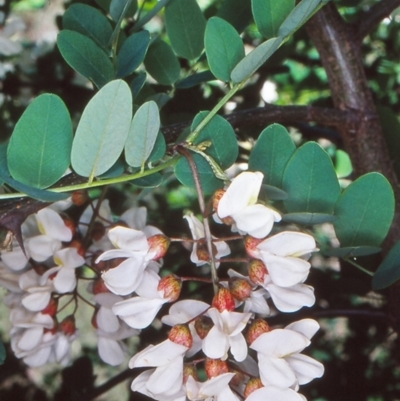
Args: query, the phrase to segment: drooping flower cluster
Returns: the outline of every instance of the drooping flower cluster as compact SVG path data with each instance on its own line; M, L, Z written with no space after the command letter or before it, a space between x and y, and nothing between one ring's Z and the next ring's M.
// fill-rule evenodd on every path
M305 283L310 270L309 256L317 249L312 235L299 232L285 231L274 225L281 220L280 214L272 208L257 202L263 178L261 173L243 172L226 189L217 191L212 198L215 222L230 226L235 234L227 238L207 237L203 222L192 213L185 216L193 239L185 238L183 242L192 244L190 259L196 266L210 265L219 268L225 262L246 265L244 270L229 269L228 274L212 282L216 290L213 300L179 299L183 283L197 278L163 273L163 259L172 240L155 227L146 225L146 208L130 208L118 218L113 216L107 202L91 202L82 212L78 223L72 223L63 210L59 205L43 209L27 219L22 228L25 250L15 243L12 251L3 253L0 274L0 283L9 290L5 303L11 308L12 346L15 354L31 366L40 366L51 360L68 364L70 343L78 336L74 319L81 293L79 285L84 285L93 298L84 300L93 306L92 324L98 339L99 354L103 361L114 366L124 362L129 349L126 339L140 335L141 331L152 324L165 304L171 304L168 314L161 317L161 322L171 327L167 340L159 344L149 345L130 359L130 368L148 368L133 381L132 389L158 400L177 401L217 400L222 401L279 399L284 401L305 400L298 392L300 386L323 374L323 365L302 353L319 327L317 321L305 319L281 328L271 328L266 321L271 313L296 311L305 306L312 306L315 301L313 288ZM198 381L202 370L207 377L207 381ZM73 307L72 313L63 318L64 310ZM234 247L227 245L230 240L238 241ZM199 276L199 281L212 281Z

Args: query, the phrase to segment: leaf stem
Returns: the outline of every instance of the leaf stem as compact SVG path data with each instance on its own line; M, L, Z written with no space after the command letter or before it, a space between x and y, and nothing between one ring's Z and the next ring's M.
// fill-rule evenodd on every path
M347 258L344 259L344 260L349 263L356 267L357 268L361 271L372 277L374 274L375 273L371 272L363 267L352 260Z

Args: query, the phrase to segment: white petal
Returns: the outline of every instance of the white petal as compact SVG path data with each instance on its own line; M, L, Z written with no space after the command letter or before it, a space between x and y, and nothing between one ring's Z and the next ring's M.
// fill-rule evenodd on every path
M177 393L181 388L183 384L183 357L181 356L172 361L168 364L161 367L158 367L155 371L150 377L146 385L149 391L155 394L160 394L171 395Z
M62 242L69 242L72 238L72 233L70 229L66 226L63 220L58 213L53 210L49 208L45 208L36 213L36 217L40 231L47 236Z
M56 251L60 249L62 245L60 241L44 235L38 235L40 236L33 237L28 239L25 244L29 254L35 261L42 262L49 258L51 256L53 256Z
M129 250L134 251L139 251L146 252L149 248L145 234L141 231L136 230L128 228L121 226L117 226L108 231L108 236L110 240L116 248Z
M43 337L43 328L41 327L32 327L34 328L27 329L24 331L17 344L20 349L21 350L25 351L29 351L33 349L39 345L40 344Z
M8 252L4 250L2 251L1 256L2 260L5 264L6 266L15 271L17 271L21 270L27 265L28 259L23 252L20 246L18 245L14 246L13 244L13 250Z
M115 366L119 365L125 361L125 355L119 343L116 341L102 337L98 337L98 345L99 355L102 360L111 366Z
M183 217L187 220L192 236L193 239L198 240L205 237L204 228L203 224L195 217L193 213L188 214L190 215L186 215Z
M260 377L262 382L264 386L273 385L282 388L287 388L293 385L296 381L296 377L293 371L288 363L284 359L267 356L259 355L259 361Z
M120 326L120 321L115 315L112 311L112 310L101 306L97 313L96 318L97 327L107 333L113 333L119 330Z
M227 358L227 353L229 346L228 339L225 334L218 330L217 326L213 326L206 336L203 340L202 347L203 351L209 358L216 359L220 358L224 360Z
M151 369L143 372L136 377L133 381L131 385L131 390L134 391L139 392L146 395L150 397L152 397L152 395L148 390L146 386L146 384L148 380L151 375L155 370L156 369Z
M248 348L246 341L244 337L244 336L240 333L234 336L230 336L228 339L231 348L231 352L234 357L235 360L239 362L243 361L246 357L247 356Z
M218 396L229 384L234 375L233 373L225 373L208 380L203 384L201 386L199 392L199 398L202 399L201 396L208 396L206 397Z
M294 354L286 359L292 369L295 373L297 377L298 381L300 385L306 384L313 380L314 378L318 378L322 376L324 372L324 367L321 363L310 357L305 355L299 354Z
M70 344L66 336L64 335L59 335L56 341L54 346L55 356L57 362L60 363L69 355L70 349Z
M312 319L302 319L302 320L294 322L286 326L285 329L288 329L293 330L300 333L304 335L308 338L311 339L318 330L319 330L320 326L318 322Z
M282 312L289 313L297 311L304 306L310 307L315 304L315 300L314 289L310 286L303 284L298 284L294 286L290 287L281 287L274 285L272 283L266 286L277 309Z
M179 324L185 323L190 320L206 311L210 306L204 302L195 300L183 300L175 303L169 308L169 314L162 317L161 321L165 324L172 326Z
M65 248L60 250L55 253L54 258L56 264L61 265L68 268L72 268L73 269L81 266L85 263L85 259L80 255L78 253L77 249L72 247L68 247L70 248Z
M61 294L71 292L75 289L77 283L76 279L75 270L73 269L65 268L61 268L57 274L53 281L55 289Z
M316 250L316 244L314 238L310 235L298 232L292 232L288 231L286 232L282 232L271 237L263 241L259 244L257 246L258 249L280 256L300 256L311 252Z
M99 263L100 261L113 259L118 258L132 258L139 257L139 255L143 255L143 253L139 253L124 249L112 249L102 253L95 261L95 263Z
M230 216L243 210L247 207L256 203L263 179L263 174L259 172L243 172L236 177L232 182L220 200L218 205L218 209L217 213L220 218L224 218Z
M255 391L249 395L246 399L246 401L267 401L265 400L272 401L303 401L304 399L300 394L289 388L285 389L272 386L266 386L268 387L263 387Z
M23 359L26 364L31 367L38 367L42 366L47 363L50 357L51 353L51 348L52 347L48 346L39 349L35 352L29 355L24 358Z
M145 228L147 216L147 211L145 207L132 207L126 211L120 216L120 220L121 220L127 223L130 228L137 230L142 230Z
M22 300L22 302L23 306L29 310L37 312L43 310L48 304L50 300L51 295L50 291L39 291L41 292L37 292L26 295Z

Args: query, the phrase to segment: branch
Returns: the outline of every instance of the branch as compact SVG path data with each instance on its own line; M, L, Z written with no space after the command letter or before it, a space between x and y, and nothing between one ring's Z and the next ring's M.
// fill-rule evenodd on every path
M369 8L368 10L361 14L357 21L354 24L355 29L356 27L357 32L356 36L360 42L371 32L376 28L383 19L387 17L398 7L400 7L400 0L381 0Z

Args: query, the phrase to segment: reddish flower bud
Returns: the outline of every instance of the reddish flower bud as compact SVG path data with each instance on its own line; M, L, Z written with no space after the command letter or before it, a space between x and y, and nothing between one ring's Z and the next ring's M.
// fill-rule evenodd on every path
M252 291L252 287L248 281L242 278L236 277L231 277L229 280L229 288L231 293L237 300L242 301L249 298Z
M192 364L184 364L183 371L183 384L185 384L186 383L189 376L192 376L197 382L198 378L197 371L196 367Z
M227 362L220 359L216 359L206 358L205 363L204 365L206 374L209 380L210 379L219 375L230 372L229 371L229 370Z
M265 277L268 273L268 271L265 265L261 260L256 259L249 261L248 268L248 272L250 280L254 283L258 285L263 285Z
M198 243L196 251L196 255L200 261L210 262L210 256L207 247L208 246L204 243Z
M248 344L252 344L254 340L255 340L261 335L272 330L266 321L262 319L257 319L252 322L248 328L246 335L246 339L248 343Z
M99 241L106 233L106 229L104 225L100 222L99 221L95 221L91 233L91 238L95 241Z
M244 391L244 398L246 398L253 392L263 387L263 385L260 379L261 378L251 378L246 385Z
M173 302L177 300L179 297L182 285L182 282L180 278L179 278L175 275L171 274L164 277L159 282L157 290L163 292L163 298L169 300L169 302Z
M75 235L76 231L76 224L73 220L68 217L64 216L61 216L66 227L69 228L72 233L72 235Z
M191 348L193 341L193 339L189 328L188 325L184 324L179 324L172 327L168 334L168 339L173 342L177 344L183 345L189 349Z
M69 336L74 334L76 332L75 319L73 315L68 315L59 325L59 327L60 331Z
M219 202L222 197L225 193L226 191L222 189L218 189L213 195L212 200L212 205L213 209L215 212L217 211Z
M80 256L85 257L85 253L86 253L85 249L81 240L74 239L70 244L70 247L72 247L76 248L77 252Z
M212 307L216 308L219 312L223 312L224 310L233 311L235 308L235 302L233 297L231 293L228 289L224 287L220 287L217 293L214 297L212 303Z
M96 295L102 293L110 292L106 286L102 278L98 278L93 281L92 291L94 295Z
M238 387L244 382L246 377L245 376L243 373L235 369L230 369L231 374L232 373L235 373L235 376L232 377L230 384L234 386Z
M40 276L44 274L47 270L47 267L45 265L41 264L35 264L34 266L33 264L33 269L36 273L37 274Z
M250 257L258 259L259 255L259 251L257 249L257 245L264 240L262 239L255 238L247 234L244 238L244 244L246 252Z
M87 190L77 190L73 192L71 196L72 203L77 206L81 206L86 203L89 199L88 193Z
M157 234L148 238L147 241L149 245L149 253L154 252L155 252L155 256L151 259L154 260L158 260L164 257L167 252L168 249L171 241L168 237L162 234Z
M58 299L56 299L52 297L49 302L47 306L41 311L42 314L46 314L51 316L53 317L56 315L58 307Z
M204 339L213 326L213 323L211 319L207 316L201 316L195 320L195 322L194 326L197 333L201 339Z

